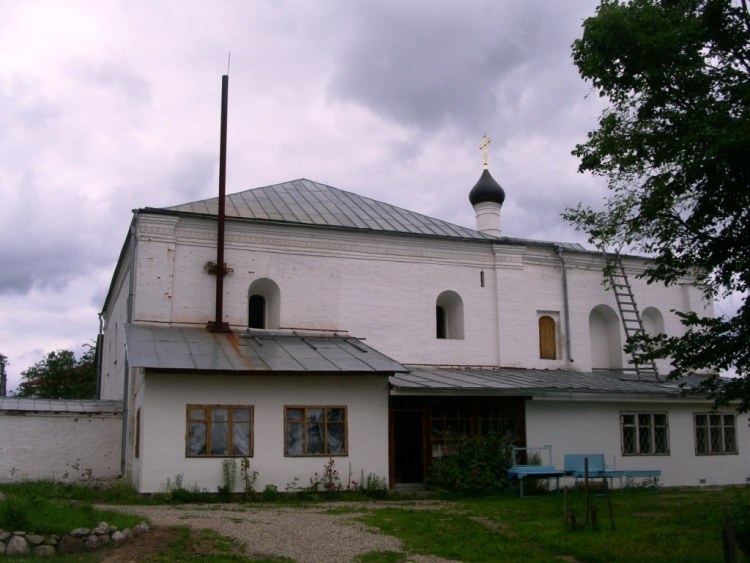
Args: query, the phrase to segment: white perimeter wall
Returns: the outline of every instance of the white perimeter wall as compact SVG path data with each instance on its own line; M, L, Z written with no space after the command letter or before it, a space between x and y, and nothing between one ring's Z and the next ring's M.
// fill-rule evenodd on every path
M662 473L662 484L666 486L688 486L745 484L750 474L750 432L747 415L737 415L736 428L739 455L695 455L693 412L710 412L708 403L658 402L591 402L537 399L526 402L526 433L528 446L551 445L554 465L559 468L564 467L564 454L569 453L603 453L608 465L614 464L617 469L659 469ZM620 432L620 412L668 412L670 455L622 456Z
M64 482L95 482L111 480L120 476L120 447L121 415L92 415L77 413L27 413L2 411L0 418L0 480L7 482L46 479Z
M181 474L185 488L196 486L215 492L222 483L222 458L186 458L186 404L223 405L252 405L254 409L254 455L250 460L252 469L259 472L255 490L261 491L267 484L273 484L282 492L297 476L300 486L307 486L314 473L322 475L328 456L304 457L284 457L284 406L347 406L349 455L333 457L343 485L347 482L350 463L354 479L359 481L361 470L388 479L388 382L385 376L227 376L147 375L135 401L141 409L141 456L133 465L134 482L141 492L158 492L164 490L168 478L173 482L176 475ZM242 490L243 484L238 471L237 490Z

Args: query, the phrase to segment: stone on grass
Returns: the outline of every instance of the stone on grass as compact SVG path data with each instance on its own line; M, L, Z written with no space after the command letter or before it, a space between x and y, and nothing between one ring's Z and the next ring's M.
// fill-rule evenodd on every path
M85 540L85 545L87 549L92 550L96 549L100 547L100 544L97 536L95 535L89 535Z
M5 553L6 547L5 545L1 540L0 543L0 555L6 554Z
M42 544L44 540L44 537L40 535L36 534L30 534L26 536L26 540L33 546L37 546Z
M140 523L133 527L132 532L134 537L139 537L139 536L144 534L145 533L149 530L148 524L144 523Z
M122 532L126 539L131 539L133 538L133 534L131 529L129 528L125 528Z
M104 535L109 533L110 531L110 527L108 523L104 522L100 522L93 531L92 533L93 533L99 536L100 535Z
M58 547L58 552L63 554L68 553L76 553L81 552L85 549L84 540L81 538L77 538L70 535L65 535L59 540Z
M97 536L100 545L103 546L107 545L111 541L109 535L105 534L103 534Z
M90 531L88 528L76 528L70 532L70 535L76 538L84 538L84 537L89 535Z
M112 541L117 544L121 544L125 542L127 538L125 536L122 532L118 531L116 531L111 537Z
M30 548L28 543L24 537L16 535L13 535L8 542L6 549L6 555L26 555L30 554Z
M38 556L54 556L56 552L54 547L50 545L41 545L36 547L33 551L33 555Z
M9 532L4 531L0 530L0 541L4 541L3 542L11 537L11 533Z

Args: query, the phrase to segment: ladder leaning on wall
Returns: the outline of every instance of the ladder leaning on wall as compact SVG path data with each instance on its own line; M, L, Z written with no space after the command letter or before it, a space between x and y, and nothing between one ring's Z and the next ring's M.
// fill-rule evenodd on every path
M644 332L643 322L637 306L629 280L622 261L619 254L605 254L605 258L608 262L610 283L615 296L627 342L638 332ZM627 373L634 373L640 381L642 376L659 378L655 362L651 360L643 362L637 361L636 355L631 352L630 366L622 370Z

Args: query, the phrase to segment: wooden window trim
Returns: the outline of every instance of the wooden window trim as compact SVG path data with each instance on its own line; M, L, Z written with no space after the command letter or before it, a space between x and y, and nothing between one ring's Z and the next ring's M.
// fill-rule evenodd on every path
M346 457L349 455L348 446L348 408L343 405L284 405L284 456L297 458L302 457ZM324 431L323 433L324 441L323 453L308 453L308 442L307 423L308 421L307 410L324 410ZM330 409L339 409L343 410L343 423L344 427L342 453L328 453L328 424L327 411ZM290 422L299 423L303 423L303 453L299 454L293 454L289 453L288 441L288 425ZM303 410L303 418L299 420L289 418L288 411L295 410Z
M553 360L557 360L557 324L554 318L549 315L543 315L538 318L539 344L539 349L540 359Z
M231 405L213 404L209 405L199 404L187 404L186 411L185 456L191 458L234 458L253 457L254 449L254 405ZM228 428L227 443L227 454L211 454L211 426L212 422L210 412L214 409L228 409L228 417L227 424ZM232 454L231 451L233 444L234 419L233 415L234 411L240 409L245 410L249 410L249 442L248 453L244 454ZM189 449L190 431L190 426L191 422L204 422L206 426L205 453L199 454L191 454ZM204 418L200 419L196 418L191 418L190 414L192 409L202 409L206 411Z

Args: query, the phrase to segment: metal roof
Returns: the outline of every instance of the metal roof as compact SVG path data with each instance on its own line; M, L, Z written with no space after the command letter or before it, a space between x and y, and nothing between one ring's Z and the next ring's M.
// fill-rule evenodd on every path
M332 374L340 373L387 374L407 370L402 365L364 344L361 340L351 336L287 333L254 330L223 332L211 332L204 328L143 325L127 325L126 330L127 356L130 367L153 369L160 371L183 371L190 370L222 372L275 373L309 373Z
M97 413L118 414L122 413L122 403L118 401L55 399L23 398L16 397L0 397L0 412L5 412L66 413L93 414Z
M652 377L637 379L634 375L616 371L579 372L562 370L543 370L516 368L434 367L420 366L407 366L410 372L391 375L390 382L396 391L413 394L422 392L429 393L439 391L518 395L532 395L550 392L583 393L647 394L678 396L682 391L681 382L658 380Z
M225 214L229 217L307 225L423 235L477 240L498 241L496 237L352 193L306 179L299 179L227 195L225 202ZM218 215L218 197L163 208L166 210L187 213Z

